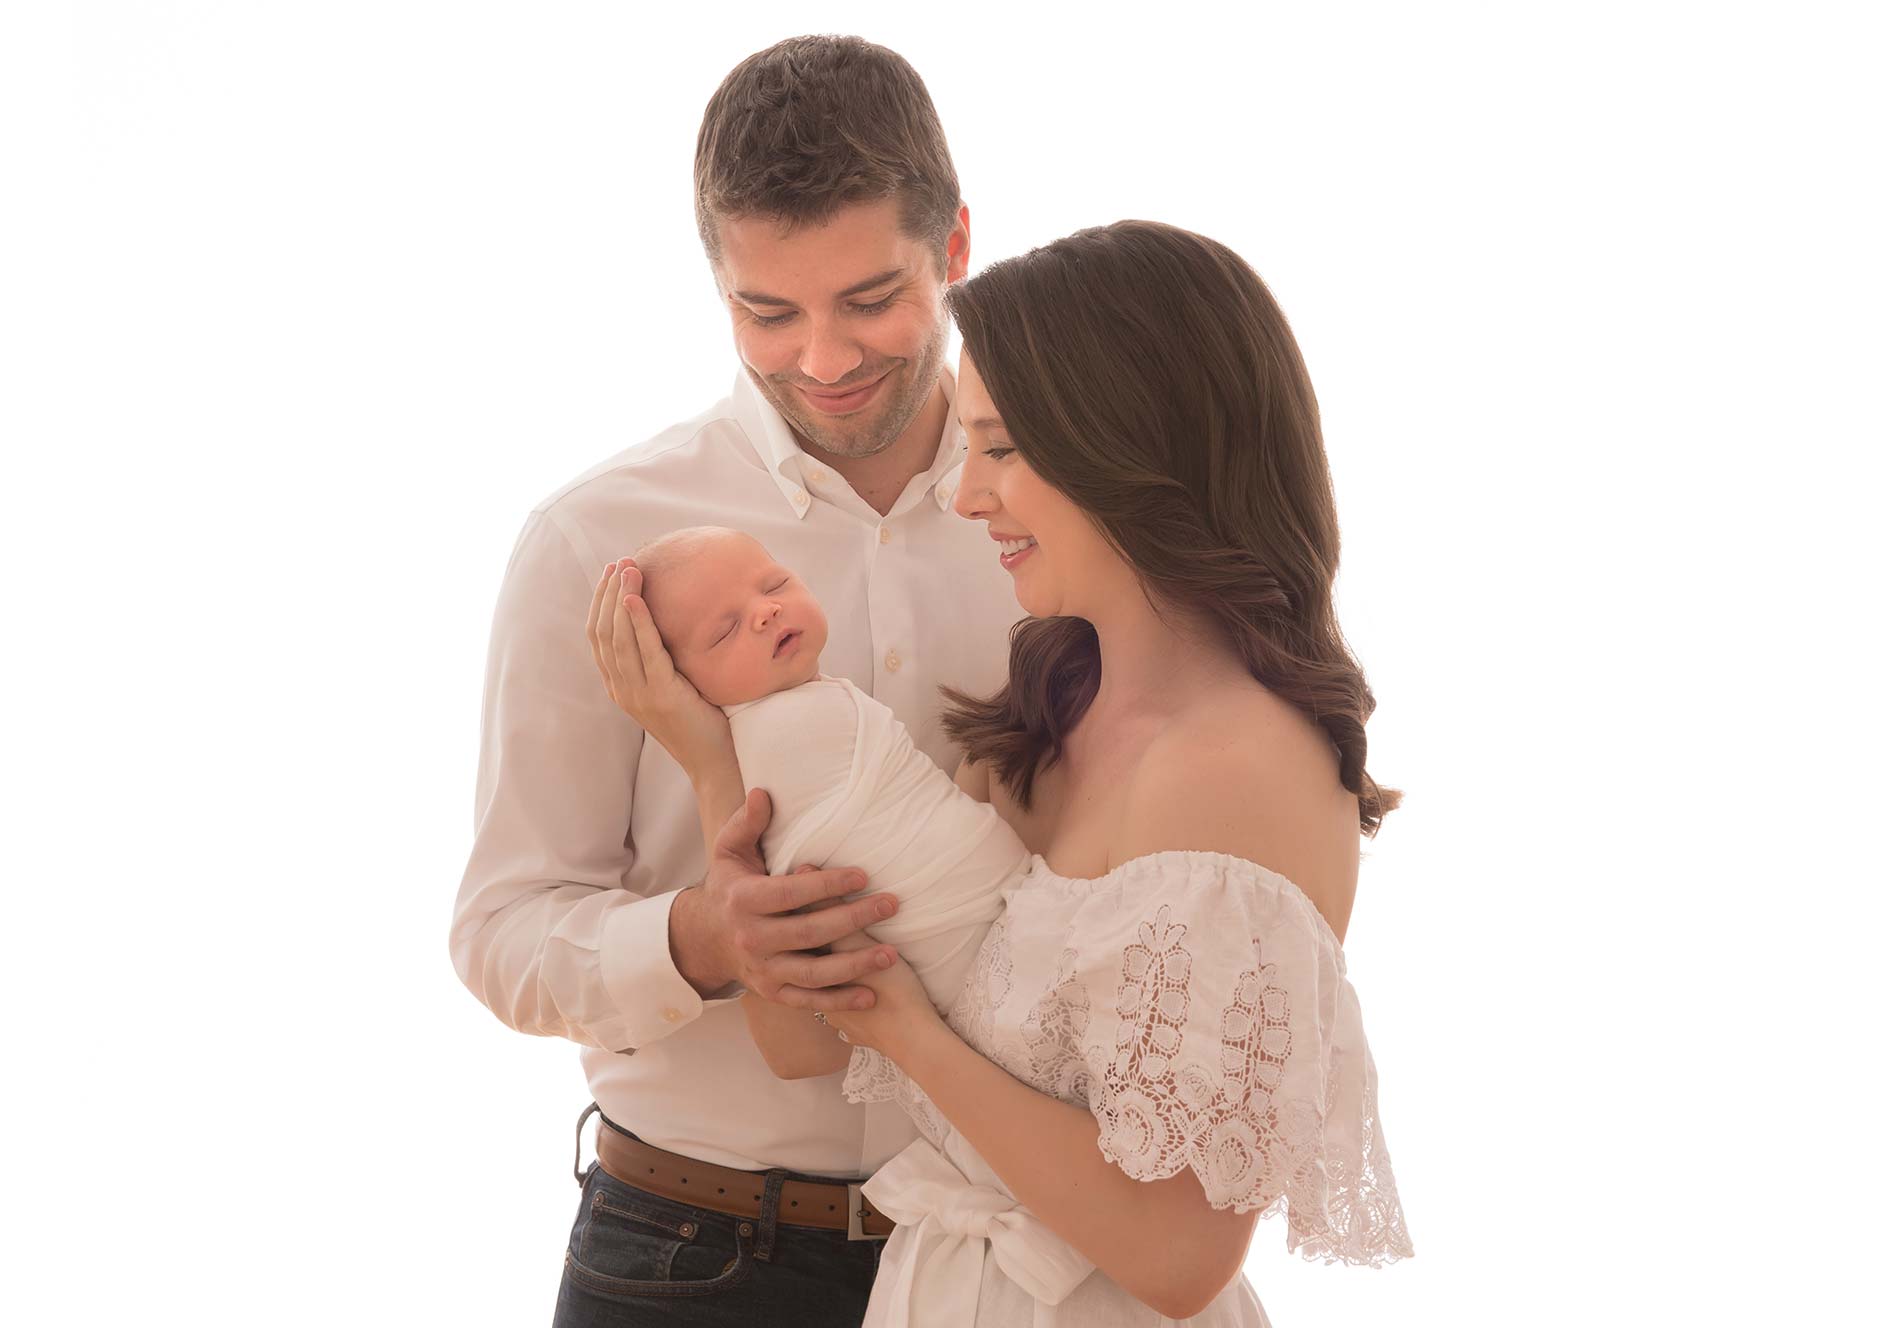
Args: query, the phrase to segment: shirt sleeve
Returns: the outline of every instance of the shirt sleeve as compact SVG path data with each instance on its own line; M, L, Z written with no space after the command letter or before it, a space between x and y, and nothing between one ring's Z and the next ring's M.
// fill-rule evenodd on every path
M1342 953L1326 923L1296 886L1264 867L1225 854L1174 854L1165 867L1172 880L1106 932L1084 939L1089 999L1110 1016L1089 1076L1089 1105L1099 1125L1102 1155L1137 1180L1164 1179L1191 1168L1215 1208L1285 1212L1289 1247L1310 1257L1376 1265L1412 1254L1378 1116L1377 1078Z
M485 680L473 847L453 912L449 951L461 981L508 1027L612 1051L628 1051L664 1038L696 1017L705 1004L672 962L668 920L677 889L646 898L622 887L633 858L630 830L635 775L644 734L608 697L586 642L585 619L605 557L583 546L545 512L535 512L523 526L505 574L493 623Z

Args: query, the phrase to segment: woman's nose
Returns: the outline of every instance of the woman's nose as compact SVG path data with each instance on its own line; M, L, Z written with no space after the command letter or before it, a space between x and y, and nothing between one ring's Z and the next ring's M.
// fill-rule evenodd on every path
M953 502L954 509L962 517L973 520L981 520L996 507L994 495L987 485L982 482L976 463L972 458L966 457Z

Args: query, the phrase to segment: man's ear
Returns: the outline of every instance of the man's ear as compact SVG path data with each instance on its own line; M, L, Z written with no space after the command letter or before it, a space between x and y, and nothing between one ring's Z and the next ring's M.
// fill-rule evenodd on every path
M968 205L959 206L956 223L950 231L946 241L946 284L953 284L967 277L970 255L970 219Z

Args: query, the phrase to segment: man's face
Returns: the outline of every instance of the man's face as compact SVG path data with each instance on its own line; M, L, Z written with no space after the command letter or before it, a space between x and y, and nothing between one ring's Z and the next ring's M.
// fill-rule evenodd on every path
M798 434L821 451L843 458L871 457L897 441L936 390L948 327L943 297L948 284L964 277L968 262L968 214L963 208L941 255L902 231L896 198L844 207L829 222L786 232L770 217L726 218L720 224L720 255L713 267L733 322L736 348L747 373Z

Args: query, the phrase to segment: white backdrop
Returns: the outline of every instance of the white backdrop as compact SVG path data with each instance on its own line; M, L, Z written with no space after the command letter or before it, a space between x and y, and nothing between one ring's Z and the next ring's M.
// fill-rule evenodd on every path
M1879 971L1894 919L1890 513L1895 473L1894 47L1868 5L1407 5L1102 8L536 4L248 2L16 6L0 31L0 413L6 499L6 1007L9 1019L7 1322L119 1322L170 1307L189 1323L546 1323L574 1205L570 1124L587 1099L574 1047L509 1032L458 985L445 952L449 911L468 846L483 655L494 593L520 519L566 477L713 400L735 358L691 225L690 150L705 98L742 55L798 31L855 31L905 53L934 91L966 189L979 265L1091 223L1150 216L1208 232L1255 263L1292 319L1321 396L1346 539L1341 613L1379 698L1370 768L1409 796L1368 856L1348 950L1381 1070L1385 1127L1419 1258L1382 1272L1303 1264L1264 1223L1247 1268L1277 1324L1893 1321L1886 1230L1894 1160L1883 1083L1894 1005Z

